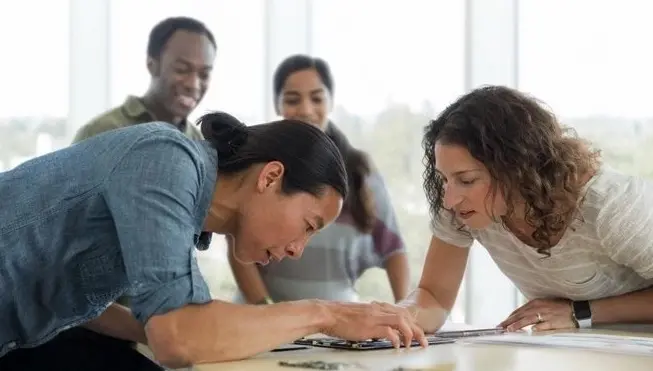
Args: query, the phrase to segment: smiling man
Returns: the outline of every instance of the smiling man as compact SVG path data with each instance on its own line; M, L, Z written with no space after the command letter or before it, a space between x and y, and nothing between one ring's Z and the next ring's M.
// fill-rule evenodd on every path
M187 121L187 117L199 103L208 89L217 48L213 34L204 24L197 20L186 17L172 17L159 22L150 32L147 49L147 68L151 77L149 88L142 97L128 96L125 102L121 105L101 114L79 129L74 138L75 143L99 133L131 125L155 121L164 121L176 126L189 137L193 139L201 139L201 133Z

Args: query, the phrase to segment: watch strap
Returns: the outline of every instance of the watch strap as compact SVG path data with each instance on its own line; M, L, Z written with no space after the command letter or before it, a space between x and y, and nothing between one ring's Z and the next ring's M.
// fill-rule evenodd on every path
M258 302L254 304L258 305L265 305L274 304L274 301L268 296L265 297Z

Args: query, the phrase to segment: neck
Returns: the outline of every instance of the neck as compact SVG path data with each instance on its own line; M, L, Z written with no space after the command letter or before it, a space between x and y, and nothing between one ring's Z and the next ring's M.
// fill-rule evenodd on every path
M526 222L525 218L521 217L514 217L509 219L503 218L504 223L510 232L519 237L524 236L531 236L536 229Z
M143 103L146 107L149 112L153 115L155 120L167 122L176 126L180 127L183 122L183 119L174 116L166 109L164 104L161 104L159 99L157 99L156 94L151 87L145 94L142 98Z
M520 199L517 203L510 219L502 217L505 225L509 231L519 238L523 242L530 241L534 232L535 232L536 228L530 225L526 220L526 207L524 199ZM596 174L596 170L591 170L578 177L577 183L577 187L581 188L585 186L588 181ZM552 236L551 240L557 243L564 233L566 229L572 222L573 216L570 216L568 220L565 220L565 227L558 235ZM580 194L577 202L581 201L584 195Z
M244 198L242 194L242 184L245 177L239 176L228 177L222 175L216 185L211 204L205 223L205 230L218 234L231 235L236 231L239 212L241 202Z
M513 234L517 235L521 234L525 234L529 235L533 233L533 228L530 224L526 222L526 211L525 204L521 203L517 203L514 208L514 209L510 218L506 218L506 215L501 217L504 223Z

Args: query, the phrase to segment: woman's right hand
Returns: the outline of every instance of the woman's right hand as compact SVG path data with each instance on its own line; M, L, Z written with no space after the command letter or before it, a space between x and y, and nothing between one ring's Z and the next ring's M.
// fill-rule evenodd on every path
M412 340L416 340L424 347L429 346L423 331L418 325L414 317L407 309L393 304L373 302L369 304L361 303L323 302L323 303L331 318L330 324L319 331L325 334L331 336L353 341L361 341L369 339L389 339L397 349L402 343L410 347Z

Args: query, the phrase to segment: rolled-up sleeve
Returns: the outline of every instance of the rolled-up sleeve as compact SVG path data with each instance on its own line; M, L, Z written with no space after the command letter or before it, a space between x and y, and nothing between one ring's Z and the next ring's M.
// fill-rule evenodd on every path
M451 214L445 210L441 210L440 214L431 220L431 229L433 236L441 240L446 243L463 248L470 248L474 242L474 239L470 233L464 228L460 228L454 225Z
M149 136L138 141L128 152L112 172L106 184L106 201L114 220L130 288L130 306L136 318L145 324L151 316L165 313L192 303L205 303L211 300L208 288L200 273L194 252L194 240L196 225L196 205L201 189L204 170L196 147L176 135L166 131L153 131Z

